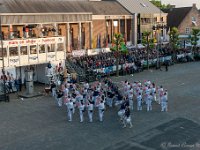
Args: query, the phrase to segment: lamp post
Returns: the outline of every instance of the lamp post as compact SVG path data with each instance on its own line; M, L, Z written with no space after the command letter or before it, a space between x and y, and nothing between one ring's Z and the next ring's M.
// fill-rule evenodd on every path
M160 31L158 30L162 31L158 34L159 35L157 39L157 67L156 65L157 69L160 67L159 53L160 49L162 52L162 47L163 37L161 32L165 29L166 29L166 25L160 24L157 25L153 26L153 30L155 30L156 31L156 35L157 37L157 31Z
M2 69L3 83L3 91L4 99L5 101L9 101L9 98L7 96L6 90L6 86L5 82L6 84L5 77L5 73L4 60L4 56L3 41L2 26L2 21L1 17L2 17L0 14L0 36L1 46L1 50L2 60L1 58L2 64ZM0 5L2 5L1 3Z
M149 71L149 35L147 35L147 68Z

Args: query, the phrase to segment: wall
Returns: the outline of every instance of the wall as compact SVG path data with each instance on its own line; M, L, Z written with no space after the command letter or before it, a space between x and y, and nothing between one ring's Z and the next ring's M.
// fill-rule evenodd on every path
M106 36L106 24L105 20L93 20L93 45L95 45L96 47L93 48L96 48L97 46L97 40L98 33L100 35L101 43L101 47L102 47L104 46L103 41L105 40Z
M192 9L185 18L179 26L178 29L180 34L185 34L183 35L187 34L185 32L186 27L189 27L191 30L192 32L192 28L200 28L200 14L198 10L196 9L198 8L193 7ZM192 23L192 17L196 17L197 21L197 26L194 26Z

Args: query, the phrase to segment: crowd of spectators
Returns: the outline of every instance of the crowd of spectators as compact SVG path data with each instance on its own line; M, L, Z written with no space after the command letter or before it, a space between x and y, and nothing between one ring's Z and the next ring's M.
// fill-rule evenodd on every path
M168 46L162 46L162 48L158 50L154 48L155 49L149 49L149 51L147 51L147 48L133 49L129 49L127 53L121 53L118 55L119 61L119 65L124 67L120 67L121 70L123 70L127 71L127 66L129 70L134 68L134 72L140 71L143 70L144 64L144 60L145 62L148 58L148 55L147 55L149 52L149 60L157 60L158 57L162 57L171 56L172 59L177 58L177 55L184 54L184 56L191 52L191 49L180 49L176 51L170 50L172 49ZM106 53L100 53L96 55L89 55L91 56L85 55L80 57L76 57L72 58L73 63L78 66L82 68L85 72L93 70L96 70L108 67L112 67L116 65L117 58L115 52L110 52ZM164 63L166 62L161 62Z
M110 52L106 53L100 53L97 55L85 56L77 57L73 58L73 63L77 65L78 65L85 70L92 69L98 69L112 66L116 65L116 53L114 52ZM141 67L142 63L141 65L142 60L147 60L147 52L146 48L141 49L129 50L128 53L120 53L118 57L119 57L119 65L122 65L128 63L134 63L137 67ZM149 59L153 59L157 58L157 51L155 50L149 50ZM160 57L163 56L168 55L172 54L170 53L172 52L167 49L163 49L163 50L159 52Z

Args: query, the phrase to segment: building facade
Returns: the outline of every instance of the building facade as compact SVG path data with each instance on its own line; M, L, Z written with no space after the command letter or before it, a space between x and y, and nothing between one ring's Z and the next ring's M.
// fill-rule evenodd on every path
M191 34L191 32L193 28L200 28L200 13L195 4L194 3L192 7L189 7L174 8L165 11L168 13L167 19L168 25L167 23L168 28L176 27L177 28L179 32L179 36L181 43L181 44L184 48L186 44L191 42L190 41L189 37Z
M44 68L49 61L55 66L60 63L64 66L66 57L70 53L77 52L78 56L80 50L91 49L98 49L107 48L111 45L114 33L122 33L126 41L130 41L133 30L131 26L132 19L132 15L118 3L114 1L105 2L101 1L71 1L67 0L61 1L47 0L0 0L1 22L2 35L3 53L1 49L0 56L3 54L4 66L6 71L11 73L16 77L20 76L24 79L24 71L29 65L35 70L35 80L41 82L44 80L45 76ZM3 61L0 61L0 67L3 68Z

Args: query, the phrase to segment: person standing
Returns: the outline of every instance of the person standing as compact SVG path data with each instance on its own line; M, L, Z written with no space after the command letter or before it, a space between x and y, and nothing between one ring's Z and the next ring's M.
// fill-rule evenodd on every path
M167 72L168 70L168 68L169 64L167 59L165 62L165 68Z
M73 113L74 105L71 99L70 100L70 101L66 103L67 107L68 114L68 118L69 120L67 121L71 122L72 121L72 117Z
M133 109L133 89L131 88L128 93L128 96L130 108L133 112L134 107Z
M60 107L62 107L62 103L64 103L62 101L63 93L60 89L57 95L57 100L59 108Z
M99 115L99 119L101 123L103 120L103 116L105 109L105 105L103 100L101 100L100 104L98 105Z
M55 97L56 95L56 85L54 81L53 83L52 81L51 86L52 97Z
M140 111L142 110L142 96L140 92L137 97L137 110Z
M83 119L83 114L85 109L85 105L84 104L82 99L79 103L79 107L78 105L80 117L80 122L83 122L84 118Z
M152 103L153 97L151 92L149 96L148 94L147 101L147 111L151 111L152 109Z
M161 111L163 112L164 111L168 111L167 104L167 93L166 92L162 95L161 100Z
M123 128L126 128L126 125L129 124L131 129L133 125L132 124L130 112L130 108L127 106L126 105L125 112L123 123L124 124Z
M94 106L93 102L89 101L88 108L88 112L89 122L93 122L93 112Z

